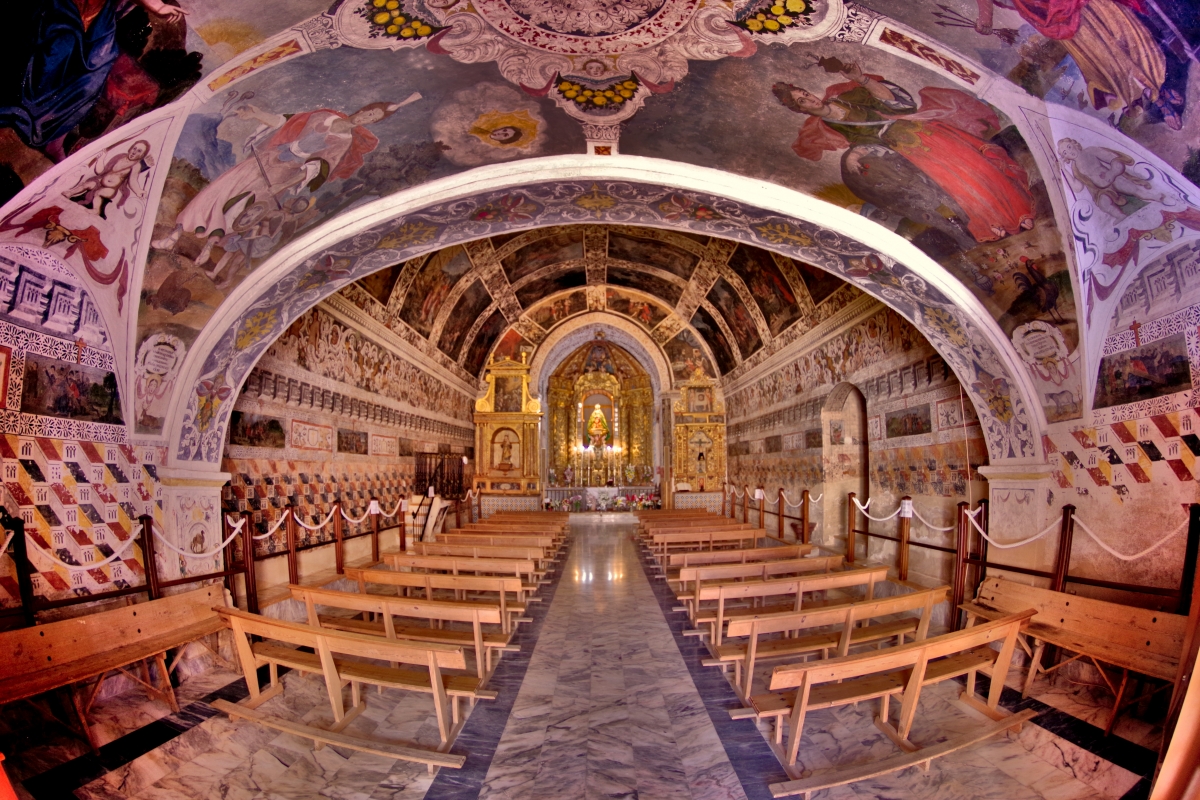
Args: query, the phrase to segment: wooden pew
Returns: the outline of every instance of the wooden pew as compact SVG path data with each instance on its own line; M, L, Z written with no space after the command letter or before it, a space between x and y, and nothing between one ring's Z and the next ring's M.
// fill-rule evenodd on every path
M668 581L678 580L679 572L683 567L732 563L747 563L776 560L790 560L807 556L815 549L815 545L794 544L796 545L773 546L731 550L697 551L685 551L677 553L669 553L665 561L665 576ZM663 578L664 574L656 577Z
M700 608L691 621L698 627L708 624L712 636L710 640L714 646L719 646L722 641L724 623L729 620L778 611L801 611L804 593L862 587L866 590L864 599L874 599L874 588L877 583L887 580L888 567L884 565L866 566L825 574L804 575L778 580L756 580L702 584L697 602L715 602L716 606L710 609ZM770 606L729 608L728 603L738 601L766 602L769 597L776 601Z
M776 667L771 676L770 693L754 696L744 715L776 720L773 745L792 781L771 786L773 797L803 794L912 766L1009 729L1036 715L1033 710L1010 716L998 706L1019 629L1036 611L1029 609L975 627L890 648L831 659ZM805 777L798 771L796 759L808 711L852 704L878 698L881 710L875 719L876 726L905 752L905 756L868 765L839 768ZM968 683L959 700L992 719L996 724L982 726L980 733L968 736L949 749L942 743L924 749L909 740L923 687L965 675ZM975 695L975 678L980 670L992 677L987 701ZM902 695L896 723L890 721L891 696ZM989 645L994 642L1002 643L999 652ZM781 732L787 727L786 746Z
M547 566L554 561L553 553L547 553L546 548L536 547L506 546L464 545L418 542L413 544L417 555L443 555L473 558L488 558L534 560Z
M306 606L309 625L395 639L438 643L458 647L470 647L474 650L477 676L482 687L492 671L492 653L519 652L519 646L510 644L511 634L507 632L484 632L482 625L487 624L502 625L503 619L498 602L427 600L386 595L364 594L290 585L291 596ZM395 625L395 616L434 622L462 622L471 625L471 631L443 629L430 626ZM349 617L317 614L316 605L325 606L381 616L378 621Z
M527 608L524 598L527 588L520 577L461 575L450 575L415 572L400 572L387 570L346 568L344 577L358 583L359 593L368 594L367 586L371 584L389 586L404 590L413 589L424 590L427 600L440 599L435 596L437 590L450 590L454 592L456 601L465 599L462 595L467 592L496 594L501 612L502 628L505 633L511 633L514 623L530 621L522 617ZM516 599L510 602L507 596L512 592Z
M848 655L852 646L894 638L902 645L906 636L911 635L918 641L926 638L934 606L948 600L950 587L940 587L881 599L859 601L798 612L778 612L731 620L725 634L727 639L745 639L745 642L725 643L715 647L715 657L703 661L703 665L725 667L732 663L735 668L734 686L747 704L752 694L754 669L758 660L795 659L819 652L821 658L828 658L831 649L838 657ZM920 618L909 617L870 625L871 620L920 610ZM798 636L799 632L828 626L838 626L835 630ZM787 633L787 638L763 639L759 637Z
M87 722L90 709L105 679L117 672L138 683L176 712L180 710L168 675L178 663L178 657L168 668L166 652L199 641L216 654L202 639L225 629L213 606L227 605L228 599L221 585L210 585L176 595L68 619L0 633L0 706L57 689L67 688L82 733L95 753L99 749ZM157 665L157 681L151 678L149 664L152 660Z
M485 558L477 559L459 556L430 556L401 553L383 553L383 562L393 569L404 569L424 571L442 571L452 574L513 575L523 578L527 576L526 591L531 592L536 590L545 573L539 566L539 562L533 559L511 559Z
M718 546L728 546L732 549L745 549L747 544L753 548L763 536L761 529L745 529L743 530L698 530L694 532L675 531L662 533L653 533L651 540L651 551L660 567L672 550L714 550Z
M465 657L461 647L411 641L391 641L373 636L272 619L226 607L218 612L232 631L250 696L239 704L217 699L212 706L230 715L243 717L314 741L318 748L327 743L433 766L461 767L466 757L446 754L464 721L459 708L460 698L471 700L495 699L498 693L481 688L479 679L465 675L443 675L442 669L466 669ZM341 733L366 707L361 687L365 684L429 694L433 697L441 744L437 751ZM323 675L335 724L328 730L270 717L256 710L259 705L284 691L278 675L278 666ZM268 665L271 685L263 691L258 682L257 667ZM371 659L420 667L412 669L385 666L353 659ZM351 685L351 710L345 710L342 688ZM252 642L251 636L262 637L263 641Z
M728 582L751 579L766 580L817 572L829 572L844 567L844 556L835 555L822 557L772 561L694 566L680 569L678 580L679 587L676 593L677 599L688 605L689 616L693 619L698 609L695 604L704 584L711 582Z
M436 543L449 544L478 545L492 546L539 547L549 553L557 553L559 546L558 540L551 537L544 537L528 535L514 535L502 534L490 535L451 532L438 534Z
M1023 697L1028 695L1039 672L1049 673L1070 662L1085 657L1090 659L1116 698L1105 732L1110 733L1123 707L1140 701L1148 695L1123 703L1130 672L1167 682L1156 691L1175 685L1187 622L1187 616L1138 608L1029 586L1000 577L992 577L981 583L975 601L960 606L966 612L968 627L980 619L994 619L1009 613L1015 608L1034 608L1037 612L1022 632L1022 646L1032 658L1023 689ZM1076 655L1048 668L1042 668L1040 662L1046 645L1057 646ZM1102 663L1121 669L1121 681L1116 686L1103 667Z

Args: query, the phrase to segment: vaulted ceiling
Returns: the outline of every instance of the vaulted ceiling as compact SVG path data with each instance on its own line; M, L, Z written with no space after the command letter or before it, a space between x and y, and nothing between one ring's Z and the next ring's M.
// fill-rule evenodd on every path
M625 4L591 0L277 0L266 6L229 0L93 3L87 22L64 3L60 37L43 3L23 3L9 15L0 63L0 201L0 241L73 276L115 353L114 371L137 420L152 401L171 413L138 433L175 445L173 458L216 466L229 410L225 402L272 339L317 301L357 280L348 295L464 388L498 342L533 346L582 308L629 317L664 346L689 335L725 382L740 380L854 290L874 295L906 317L945 355L978 409L993 459L1039 460L1045 426L1115 420L1146 412L1096 401L1102 359L1144 343L1128 326L1127 292L1158 292L1150 274L1190 274L1200 222L1197 92L1200 10L1187 0L994 3L989 0L657 0ZM1163 408L1187 402L1176 391Z
M516 358L522 349L530 354L555 327L580 314L600 310L632 320L660 345L678 369L677 379L685 378L685 359L698 346L704 354L700 368L712 378L728 374L744 364L761 361L862 293L826 271L766 250L712 237L634 226L569 225L490 238L446 248L379 271L341 290L342 296L394 330L419 335L423 348L438 350L471 377L479 377L490 353L502 342L501 354Z

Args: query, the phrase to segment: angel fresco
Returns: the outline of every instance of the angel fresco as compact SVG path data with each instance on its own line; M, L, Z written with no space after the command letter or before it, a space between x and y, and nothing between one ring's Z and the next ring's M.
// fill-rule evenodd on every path
M174 230L151 244L159 250L172 250L185 232L204 239L202 250L194 260L198 267L210 259L212 249L224 240L232 246L241 246L247 256L274 248L275 240L258 247L245 247L245 241L275 234L288 219L309 210L311 196L328 181L352 177L363 163L364 156L376 149L380 140L366 128L393 115L401 107L422 98L416 92L401 103L375 102L349 114L329 109L319 109L289 116L271 113L245 103L234 112L239 119L259 121L261 128L245 143L245 157L206 185L179 213ZM230 234L239 237L239 243L227 242Z
M822 96L787 83L776 83L772 90L784 107L807 116L792 149L802 158L819 161L827 151L843 151L842 166L843 178L852 189L868 171L859 166L871 159L890 161L898 176L911 170L936 190L936 195L922 204L951 217L961 231L977 243L995 241L1033 227L1035 218L1027 173L1004 149L988 140L1001 129L995 110L963 91L934 87L921 88L918 103L909 91L882 76L865 74L856 63L845 64L837 59L822 59L819 63L829 72L843 74L848 80L830 85ZM889 210L903 217L912 213L912 199L902 195L906 187L902 183L888 189L901 195L892 203L885 192L875 202L892 206Z

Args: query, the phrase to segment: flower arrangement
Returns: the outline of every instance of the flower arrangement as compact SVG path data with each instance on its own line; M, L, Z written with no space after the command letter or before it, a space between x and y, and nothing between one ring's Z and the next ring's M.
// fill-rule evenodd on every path
M776 33L794 25L807 23L807 18L814 11L813 0L766 0L768 1L752 5L748 14L734 24L753 33Z
M371 28L370 37L375 38L381 35L405 40L426 38L443 29L411 15L405 13L400 0L367 0L357 13L368 20Z

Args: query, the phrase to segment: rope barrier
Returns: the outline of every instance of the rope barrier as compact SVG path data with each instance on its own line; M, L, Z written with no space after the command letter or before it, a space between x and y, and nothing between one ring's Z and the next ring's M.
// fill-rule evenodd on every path
M44 549L34 540L30 534L26 533L27 542L31 545L33 551L73 572L85 571L102 567L114 561L123 555L132 545L135 540L133 536L126 540L121 548L117 550L103 561L86 565L78 565L70 564L61 560L51 552Z
M387 518L392 518L396 517L400 510L403 504L403 500L398 501L397 505L394 510L390 513L381 513L381 516Z
M1123 554L1115 550L1106 543L1080 519L1076 516L1075 523L1086 533L1104 550L1116 558L1125 561L1133 561L1141 558L1156 550L1187 528L1189 520L1185 519L1181 525L1156 543L1137 553L1130 555Z
M242 526L240 524L236 526L232 534L223 542L210 551L199 553L188 552L178 547L167 539L163 532L159 528L157 521L152 521L152 530L160 542L170 550L184 557L197 560L210 558L222 552L239 534Z
M1001 549L1010 549L1022 546L1030 543L1045 536L1060 526L1059 521L1054 521L1041 532L1027 539L1011 543L1001 543L994 540L986 534L975 518L983 509L982 505L977 508L975 512L967 512L967 516L970 520L972 524L982 537L992 545Z
M319 531L328 525L333 518L337 509L333 509L322 522L311 526L303 521L300 516L296 515L295 520L300 527L313 532Z
M934 531L945 532L954 530L955 526L953 525L945 527L936 526L932 524L921 515L914 505L913 510L913 514L927 527Z
M900 506L890 515L883 517L875 517L869 514L867 510L872 502L870 498L865 506L859 502L857 498L853 498L854 503L865 517L873 521L880 522L887 521L897 516L901 510Z
M370 515L370 509L363 513L361 517L356 519L347 514L344 508L341 508L342 514L344 519L352 524L357 525L365 522Z
M269 529L265 534L251 536L253 540L262 540L272 537L286 521L290 513L290 509L285 508L273 527Z

